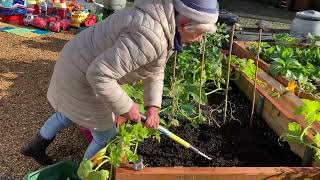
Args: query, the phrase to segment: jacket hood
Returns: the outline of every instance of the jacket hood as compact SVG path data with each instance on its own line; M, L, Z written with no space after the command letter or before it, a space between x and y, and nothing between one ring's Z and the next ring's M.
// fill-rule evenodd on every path
M134 4L135 7L140 9L144 11L150 15L153 18L160 23L168 40L169 40L169 45L172 49L173 45L174 36L176 28L175 17L175 12L173 4L173 0L136 0Z

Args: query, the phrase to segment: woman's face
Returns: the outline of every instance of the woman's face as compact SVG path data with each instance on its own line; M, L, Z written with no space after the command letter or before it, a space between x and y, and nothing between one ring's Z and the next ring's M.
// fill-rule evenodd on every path
M203 32L196 32L198 31L193 32L189 31L186 27L190 24L191 21L190 20L186 18L181 18L178 27L178 29L177 29L180 34L181 39L181 43L183 44L197 42L201 42L203 38Z
M181 39L181 43L185 44L186 43L201 42L203 38L203 33L195 32L191 32L187 30L181 30L183 31L179 31Z

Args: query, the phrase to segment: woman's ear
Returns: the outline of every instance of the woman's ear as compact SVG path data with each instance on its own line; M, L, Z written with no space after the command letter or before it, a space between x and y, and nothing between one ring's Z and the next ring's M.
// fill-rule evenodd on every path
M179 31L177 32L181 32L186 30L186 26L192 21L190 19L183 17L182 19L181 17L177 23L178 23L177 27L178 26L177 30Z
M178 32L182 32L183 31L183 27L182 26L178 26L177 29Z

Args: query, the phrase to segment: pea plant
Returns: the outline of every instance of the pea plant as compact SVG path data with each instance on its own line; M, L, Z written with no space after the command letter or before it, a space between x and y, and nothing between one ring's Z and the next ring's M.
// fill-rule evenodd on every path
M110 142L106 147L102 149L94 156L88 160L83 160L80 164L80 166L77 173L80 178L84 180L101 180L112 179L112 175L113 169L119 167L120 163L135 163L138 159L137 150L139 142L143 142L146 138L155 137L160 142L160 134L156 130L144 128L140 122L134 125L127 123L119 127L119 132L115 139ZM106 169L110 166L110 171ZM107 168L102 170L102 167Z
M196 43L186 46L182 52L171 58L167 65L165 75L163 108L160 113L163 118L167 120L164 123L169 126L179 126L181 122L186 122L194 127L198 127L198 125L206 122L207 120L206 116L202 113L201 108L207 104L207 96L218 91L222 91L224 89L220 86L225 83L222 64L223 57L219 49L222 45L222 41L226 40L228 36L226 33L226 25L219 25L217 33L211 35L207 35L204 42L200 43Z
M295 122L289 123L287 132L283 134L280 138L282 140L288 141L289 142L302 144L309 147L314 150L314 162L318 165L320 165L320 132L317 132L314 137L311 141L306 141L306 136L307 132L311 129L313 124L319 122L320 122L320 102L318 101L314 101L303 99L304 105L301 106L296 109L295 114L299 115L303 115L305 117L306 127L304 128L299 124Z

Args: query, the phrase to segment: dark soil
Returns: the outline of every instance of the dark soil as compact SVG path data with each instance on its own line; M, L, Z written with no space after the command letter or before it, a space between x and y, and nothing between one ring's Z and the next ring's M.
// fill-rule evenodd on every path
M277 135L268 126L263 119L257 118L254 119L254 127L249 127L249 122L251 110L251 104L240 90L233 85L233 90L230 91L229 100L234 104L233 111L233 116L241 121L241 124L234 120L229 120L224 126L222 122L222 112L218 111L213 116L218 123L221 124L220 129L215 125L202 125L198 128L194 128L189 126L183 126L169 129L174 133L184 139L203 152L213 158L213 161L209 161L193 152L177 144L168 138L163 136L160 143L153 139L148 140L139 146L138 153L143 156L146 165L151 167L190 166L207 167L224 166L228 167L235 166L263 167L272 166L301 166L301 158L290 151L288 144L283 142L279 144ZM224 95L215 95L209 99L213 106L219 106L224 100Z

